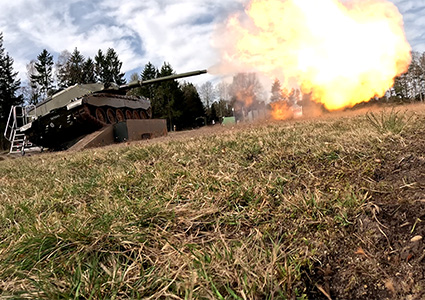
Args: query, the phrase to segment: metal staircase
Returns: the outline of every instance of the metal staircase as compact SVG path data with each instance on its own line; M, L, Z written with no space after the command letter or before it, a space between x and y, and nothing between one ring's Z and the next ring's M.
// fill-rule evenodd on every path
M27 107L19 106L12 106L9 115L4 134L5 138L11 143L9 154L24 154L25 150L34 148L35 146L27 140L25 134L20 131L20 128L25 125L31 121L32 117L28 115L28 110L33 109L34 106Z

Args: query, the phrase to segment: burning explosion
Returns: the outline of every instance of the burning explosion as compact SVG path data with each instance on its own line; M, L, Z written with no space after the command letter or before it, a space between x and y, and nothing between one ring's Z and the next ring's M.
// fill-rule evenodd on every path
M370 100L374 96L382 96L393 85L395 77L407 71L411 58L411 49L405 37L402 17L395 5L385 0L357 0L353 1L325 0L252 0L245 10L246 14L234 16L229 19L226 26L229 41L224 50L224 61L228 64L264 73L271 79L278 78L282 80L282 86L290 88L299 87L304 94L311 94L311 99L318 103L322 103L328 110L337 110Z

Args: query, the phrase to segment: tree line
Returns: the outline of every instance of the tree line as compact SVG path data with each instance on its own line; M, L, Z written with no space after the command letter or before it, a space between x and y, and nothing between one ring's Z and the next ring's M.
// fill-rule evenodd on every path
M28 85L23 88L23 94L28 104L36 104L62 89L78 84L86 84L100 82L106 84L114 83L120 85L125 83L124 75L121 71L122 63L119 59L117 54L113 48L108 48L105 54L100 48L93 60L91 57L85 58L76 47L72 53L66 50L61 53L58 58L56 64L53 61L53 56L45 49L38 55L36 60L32 60L27 66Z
M425 53L412 52L412 60L407 72L401 75L395 79L394 86L389 90L385 96L385 100L392 102L413 102L418 101L423 102L425 99Z
M224 117L234 116L238 120L244 120L250 111L261 110L265 109L265 103L267 99L267 94L256 73L238 73L232 78L231 82L224 81L218 82L215 86L209 81L197 88L206 109L207 118L210 122L215 121L219 121Z
M191 83L185 82L181 84L176 80L170 80L159 83L143 85L131 91L132 95L145 97L151 100L152 114L153 118L161 118L167 120L167 125L169 130L193 128L204 124L205 110L195 86ZM130 77L132 81L139 80L144 81L176 74L174 70L170 64L165 61L159 69L150 62L148 62L140 74L134 74Z

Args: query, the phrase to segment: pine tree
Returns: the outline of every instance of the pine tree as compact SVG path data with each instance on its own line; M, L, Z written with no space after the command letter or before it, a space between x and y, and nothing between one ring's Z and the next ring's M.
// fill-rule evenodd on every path
M96 82L95 73L95 64L93 60L89 57L84 63L82 69L83 69L82 80L83 78L82 83L86 83L86 84L90 83L94 83Z
M210 115L210 119L212 124L213 124L218 121L219 118L218 113L218 104L219 103L215 102L211 105Z
M271 90L271 94L270 101L273 102L279 101L283 100L282 94L282 90L281 86L280 81L276 78L273 83L272 86Z
M203 104L196 88L193 84L189 83L185 83L182 87L183 98L181 103L178 103L177 107L181 112L181 116L176 124L178 128L192 128L197 127L197 119L205 117L205 112Z
M30 80L32 88L33 88L39 91L41 97L47 97L53 89L53 76L52 72L53 60L53 56L45 49L37 56L37 60L34 64L34 68L35 72L32 74L30 74Z
M114 49L110 48L107 50L106 61L110 75L109 75L112 80L111 82L113 82L119 85L125 84L126 82L124 78L125 74L121 73L122 63L119 59L117 54Z
M98 54L95 57L95 69L96 79L101 82L106 84L113 83L120 85L125 84L124 73L121 73L122 62L120 61L117 54L113 48L109 48L105 56L99 48Z
M68 80L68 84L66 85L70 86L84 82L84 70L83 70L85 58L84 57L77 48L75 48L68 61L69 69Z
M7 120L11 107L14 105L22 104L23 100L21 95L17 96L16 94L20 87L20 81L17 77L18 72L14 72L13 67L13 60L5 51L3 44L3 35L4 34L0 33L0 132L3 133L6 125ZM0 147L4 149L6 145L6 142L3 137L2 133L0 136Z
M97 54L94 59L95 61L95 75L96 81L101 82L105 82L104 68L105 62L105 57L101 49L99 49Z
M158 76L158 71L156 67L150 62L148 62L143 70L141 74L141 80L144 81L157 78ZM149 84L141 87L141 92L142 96L143 96L151 100L151 101L154 100L155 94L156 94L157 84Z
M182 102L183 95L178 82L175 80L170 80L160 83L156 91L156 96L154 100L158 102L152 104L152 108L157 110L158 117L165 118L167 119L168 127L170 131L173 130L174 123L176 119L180 117L181 113L177 108L176 110L176 105ZM164 63L157 77L163 77L173 75L174 71L170 64L164 62Z
M232 108L229 102L222 99L219 100L217 107L217 115L220 119L223 117L229 117L233 116L233 113Z
M78 84L84 83L84 65L85 61L84 57L76 47L71 55L66 51L62 52L58 59L57 68L58 68L57 73L59 85L62 89L73 85Z

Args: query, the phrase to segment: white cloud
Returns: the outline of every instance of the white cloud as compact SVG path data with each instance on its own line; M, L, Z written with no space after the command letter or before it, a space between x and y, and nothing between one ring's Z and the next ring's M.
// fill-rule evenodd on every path
M191 0L181 1L159 1L149 0L142 3L136 3L130 0L123 0L119 4L115 1L104 1L102 6L106 8L109 16L122 26L129 28L136 33L142 42L141 49L146 64L149 60L158 67L165 61L169 62L176 71L181 72L209 67L216 62L217 58L215 51L211 45L211 37L215 23L227 17L229 12L242 7L238 1L195 1Z
M63 49L72 52L76 46L84 56L94 56L99 49L114 48L123 62L123 70L130 76L129 72L139 71L149 60L159 68L165 60L170 63L177 72L182 72L209 67L217 62L218 58L211 44L211 36L215 25L223 23L229 14L242 9L247 0L147 0L143 1L125 0L62 0L0 0L0 32L3 32L5 48L15 60L15 69L19 71L21 78L25 78L25 65L45 48L56 57ZM425 21L421 18L425 13L425 1L407 0L392 0L404 15L407 36L414 49L421 52L425 51L425 36L423 32ZM194 83L213 79L209 76L193 77Z
M405 25L405 29L406 35L414 51L425 52L425 20L422 18L425 13L425 1L411 0L389 0L392 2L398 7L403 16L404 21Z
M208 67L214 62L215 56L209 40L215 22L227 16L227 11L241 6L239 1L197 1L193 0L177 1L139 1L125 0L121 1L97 0L89 3L79 0L56 1L52 0L18 0L0 4L0 29L4 34L4 45L15 60L15 67L20 73L21 78L25 78L25 65L45 48L56 56L63 50L73 51L76 46L84 56L94 56L99 49L114 48L123 62L123 71L139 70L149 61L160 67L164 61L168 62L179 72Z

